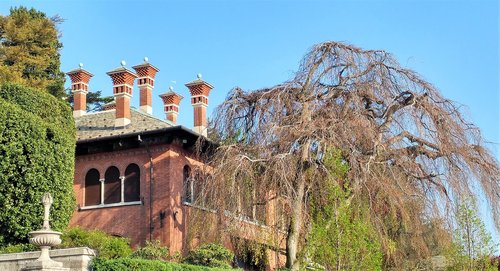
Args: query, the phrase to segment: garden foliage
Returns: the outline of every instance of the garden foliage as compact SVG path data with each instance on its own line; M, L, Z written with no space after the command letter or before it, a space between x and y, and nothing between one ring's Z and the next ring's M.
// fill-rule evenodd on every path
M169 248L161 245L160 240L156 240L152 242L146 240L146 245L143 247L138 248L137 250L132 253L131 257L134 258L152 260L156 260L167 261L169 257Z
M78 228L71 228L64 232L62 239L62 247L66 248L75 247L88 247L96 251L97 256L102 259L113 259L131 256L132 251L128 239L109 235L102 231L98 230L86 230L76 227Z
M368 218L367 211L353 202L347 178L348 168L339 151L326 151L324 159L325 168L331 173L325 181L326 185L318 193L318 197L311 199L309 206L312 223L308 239L306 259L312 260L311 266L320 266L330 270L382 270L382 250L376 233Z
M189 252L188 256L186 257L185 262L190 264L207 266L211 267L226 268L231 268L231 264L234 258L234 254L229 250L221 245L217 244L204 244Z
M127 258L121 258L112 260L98 259L93 260L92 267L94 271L214 271L235 270L228 268L214 268L203 266L199 266L187 264L183 264L166 262L155 260L150 260Z
M28 232L39 229L42 225L43 207L40 202L42 195L46 192L50 192L54 200L51 213L51 227L58 230L65 229L69 222L75 206L73 189L75 134L75 126L70 107L65 102L46 93L29 88L16 85L6 84L0 86L0 207L0 246L19 243L27 243Z
M62 43L59 42L59 33L57 29L57 24L63 21L58 15L50 18L43 13L32 8L20 7L16 8L11 8L9 16L0 16L0 84L8 82L21 84L34 87L38 90L50 93L57 97L65 97L64 86L64 74L60 70L60 55L59 51L62 47Z

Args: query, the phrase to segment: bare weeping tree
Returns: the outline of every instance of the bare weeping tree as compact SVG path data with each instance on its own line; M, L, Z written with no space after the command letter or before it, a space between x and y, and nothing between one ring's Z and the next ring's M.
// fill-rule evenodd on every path
M398 213L402 222L411 225L414 218L410 202L421 202L429 214L443 212L457 199L483 194L490 206L496 225L500 227L500 172L498 163L485 146L478 128L464 119L457 104L443 97L436 88L412 70L401 67L391 54L380 50L364 50L344 43L326 42L314 46L301 62L299 69L290 80L274 87L248 91L236 88L231 91L224 102L217 108L213 122L214 133L221 143L210 160L211 179L205 190L206 196L219 215L217 222L227 226L236 223L245 202L242 192L250 193L250 205L258 206L277 199L285 204L278 209L287 217L285 230L287 267L299 270L301 251L306 241L308 225L307 200L317 196L331 173L324 166L325 151L338 150L349 167L348 177L352 198L363 196L368 199L374 223L382 220L383 213L375 206L380 206L381 192L386 205ZM382 235L384 231L381 221L379 227Z

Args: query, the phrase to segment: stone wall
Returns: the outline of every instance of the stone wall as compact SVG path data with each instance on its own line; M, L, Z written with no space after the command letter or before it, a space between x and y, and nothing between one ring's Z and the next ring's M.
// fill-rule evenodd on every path
M95 256L95 252L91 249L84 247L78 247L80 248L57 249L50 251L50 256L54 261L63 262L63 267L70 268L70 271L89 271L88 266L91 259ZM5 254L0 254L0 271L17 271L26 266L26 263L37 259L40 255L40 251L33 252L29 252Z

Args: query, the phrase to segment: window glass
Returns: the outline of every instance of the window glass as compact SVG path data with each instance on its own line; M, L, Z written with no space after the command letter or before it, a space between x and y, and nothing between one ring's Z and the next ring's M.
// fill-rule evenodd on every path
M191 203L192 203L192 191L193 185L192 187L191 171L190 167L186 165L183 169L183 179L184 193L183 197L184 202Z
M125 173L124 188L124 202L139 201L140 199L140 170L138 165L134 164L130 164L126 169Z
M85 199L84 206L99 205L101 202L101 189L100 184L101 186L100 180L99 182L100 176L99 171L95 169L90 169L87 173L85 179Z
M118 168L117 168L113 166L107 169L105 173L104 192L104 204L106 204L117 203L121 201L121 185L120 176Z
M191 181L191 185L192 189L191 193L194 203L200 206L204 206L202 195L205 193L203 185L204 183L202 172L201 174L200 170L195 170L194 176Z

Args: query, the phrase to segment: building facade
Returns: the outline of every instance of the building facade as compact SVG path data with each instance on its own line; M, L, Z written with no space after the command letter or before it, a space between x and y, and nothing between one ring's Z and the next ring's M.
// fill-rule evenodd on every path
M159 69L150 64L146 58L144 63L133 67L134 71L127 69L124 65L107 73L113 82L114 101L103 106L103 111L87 113L86 99L92 74L81 67L67 73L71 80L71 87L74 98L73 114L76 122L77 135L74 184L77 206L69 225L89 229L100 229L112 235L129 238L132 246L141 246L147 241L159 240L163 246L168 246L171 253L186 253L193 241L188 238L189 214L195 208L194 201L202 189L192 174L205 165L195 155L195 147L200 151L199 139L204 142L201 148L202 153L207 154L215 147L207 137L207 126L206 111L208 104L208 97L213 87L198 75L197 79L186 84L191 96L190 100L194 113L193 130L176 124L180 102L184 98L171 88L165 93L159 95L164 105L165 119L159 119L152 115L152 104L155 76ZM263 212L253 212L253 217L244 215L238 228L237 238L269 243L270 229L263 226L272 220L271 204L267 204ZM268 267L274 267L284 260L284 256L268 251ZM139 91L140 105L138 110L132 109L130 103L136 81ZM284 239L280 238L279 243L283 244Z
M185 250L187 239L187 214L196 191L190 177L191 169L204 165L193 156L194 145L199 138L206 136L206 109L208 105L208 97L212 86L201 79L201 75L195 80L186 84L191 93L190 99L194 112L194 128L190 129L176 124L180 101L183 97L171 89L166 93L159 95L164 103L165 119L158 119L152 115L152 101L155 75L159 70L146 61L133 67L133 71L122 66L107 73L112 78L115 101L105 105L103 111L92 113L86 112L86 99L92 74L81 67L67 73L71 80L71 86L74 97L74 114L77 130L74 189L78 206L69 225L92 229L100 229L110 234L129 238L134 246L141 245L147 240L159 240L173 252ZM140 105L138 110L132 109L130 103L135 81L139 87Z

